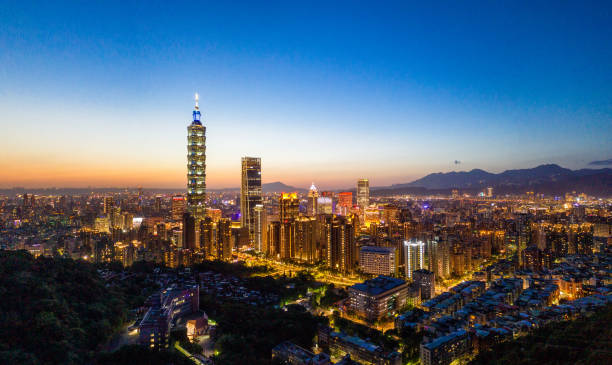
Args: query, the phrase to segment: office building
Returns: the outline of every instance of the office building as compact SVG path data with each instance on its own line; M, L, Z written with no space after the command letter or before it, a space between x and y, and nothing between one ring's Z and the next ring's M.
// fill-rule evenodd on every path
M368 206L370 207L366 207L362 210L363 214L364 220L365 225L369 227L370 225L375 224L377 225L380 224L380 212L378 207L376 206Z
M241 220L241 226L248 229L250 243L254 244L256 240L255 213L255 206L263 204L262 197L261 162L261 158L249 157L244 157L240 160L242 165L240 206Z
M200 248L203 252L206 257L210 257L215 255L213 249L215 246L216 239L216 235L215 224L211 218L207 216L202 220L200 222L200 227L199 231L200 237Z
M262 252L264 248L267 237L267 219L265 207L261 204L257 204L253 209L253 213L254 239L254 244L255 248L258 252Z
M186 209L186 204L185 199L182 195L172 196L171 207L171 216L172 220L176 221L180 221L181 220Z
M198 102L199 98L196 92L195 99L195 104L192 123L188 127L187 162L187 181L187 207L197 221L203 219L205 215L205 199L206 185L205 181L206 175L206 149L205 145L206 139L206 128L202 125Z
M104 197L103 204L103 211L106 216L109 217L112 211L113 205L114 205L113 198L114 197ZM26 199L24 193L24 200Z
M232 236L231 231L231 220L228 218L222 218L217 222L216 254L216 258L220 260L230 260L232 253L232 244L231 240Z
M299 211L299 199L296 193L282 193L279 200L279 216L280 222L288 222L293 219L297 218Z
M316 187L313 182L308 193L307 214L307 215L311 216L315 216L318 212L317 207L318 199L319 195Z
M338 203L336 207L337 213L341 215L348 215L353 205L352 200L352 193L350 192L340 192L338 195Z
M316 202L317 210L317 214L333 214L333 201L331 197L323 196L319 196L317 199L317 204Z
M360 316L370 321L374 321L386 316L391 317L395 311L405 305L408 289L408 284L403 280L382 275L375 278L349 287L349 297L348 304L350 309Z
M360 179L357 183L357 204L361 210L367 207L370 203L369 198L370 200L369 185L369 180L367 179Z
M359 259L359 266L361 271L365 273L372 274L389 276L395 273L396 269L396 251L394 247L364 246L360 248Z
M161 212L162 206L162 196L157 195L155 198L154 205L154 211L157 215L158 214Z

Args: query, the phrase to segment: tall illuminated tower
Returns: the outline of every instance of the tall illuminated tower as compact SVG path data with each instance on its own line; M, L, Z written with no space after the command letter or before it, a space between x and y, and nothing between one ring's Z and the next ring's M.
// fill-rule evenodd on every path
M360 179L357 183L357 204L363 211L369 204L369 183L368 179Z
M187 149L188 153L187 157L188 161L187 167L188 171L187 176L187 207L189 211L198 221L204 218L205 214L205 197L206 185L205 181L206 173L206 155L205 138L206 129L201 122L201 115L198 104L199 98L197 92L195 95L195 105L193 113L193 121L188 127L188 140Z
M256 219L254 210L256 206L263 204L262 197L261 172L261 159L253 157L243 157L241 161L242 165L241 197L240 201L241 209L241 226L248 228L250 241L252 243L256 241Z
M317 214L317 200L319 196L318 191L313 181L308 193L308 198L307 215L312 216L316 216Z

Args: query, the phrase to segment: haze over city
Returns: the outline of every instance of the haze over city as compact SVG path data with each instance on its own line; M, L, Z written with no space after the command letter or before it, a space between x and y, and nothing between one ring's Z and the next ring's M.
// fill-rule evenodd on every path
M535 4L489 3L424 5L389 2L384 6L349 2L290 4L285 2L262 4L108 2L75 4L70 2L32 3L9 1L0 8L0 60L0 127L3 131L0 153L0 187L111 187L132 186L176 188L185 187L185 127L190 123L194 92L200 92L202 119L207 128L207 186L212 189L239 186L241 156L261 156L263 182L279 181L306 189L313 180L324 189L353 187L357 178L369 176L372 186L409 182L430 173L479 168L493 172L553 163L572 169L589 167L590 162L611 159L612 113L612 25L609 8L590 4Z

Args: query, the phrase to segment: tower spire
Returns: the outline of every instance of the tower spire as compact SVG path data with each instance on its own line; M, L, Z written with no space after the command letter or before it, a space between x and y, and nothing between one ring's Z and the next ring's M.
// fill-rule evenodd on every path
M195 105L193 113L193 122L198 124L202 122L200 122L201 114L199 110L199 95L196 91L194 98L195 102Z

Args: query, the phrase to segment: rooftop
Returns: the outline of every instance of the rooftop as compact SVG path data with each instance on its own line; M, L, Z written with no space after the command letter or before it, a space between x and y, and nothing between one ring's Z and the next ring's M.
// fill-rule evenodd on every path
M350 287L361 292L365 292L370 295L377 295L393 289L407 283L403 280L386 276L381 275L373 279L367 280L362 283L356 284Z

